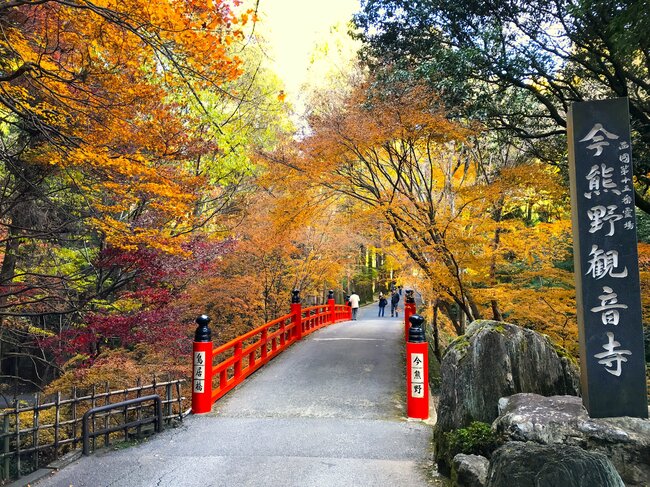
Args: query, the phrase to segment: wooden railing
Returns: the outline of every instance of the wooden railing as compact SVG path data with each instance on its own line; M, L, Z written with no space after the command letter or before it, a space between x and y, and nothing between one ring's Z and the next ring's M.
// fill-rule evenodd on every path
M174 419L181 419L187 406L181 392L182 379L157 381L155 377L152 383L142 384L127 389L111 390L108 383L101 386L93 386L84 392L74 387L69 397L65 397L59 392L50 397L35 393L33 401L15 400L13 405L0 410L0 480L17 478L30 473L80 446L83 438L82 431L83 416L88 410L156 393L161 397L163 419L169 422ZM136 436L141 435L141 425L131 429L124 426L135 421L140 422L148 412L149 406L140 404L121 408L117 411L107 411L94 415L88 426L90 432L108 429L112 426L121 433L104 432L93 436L93 446L106 446L119 438L125 440L131 435Z

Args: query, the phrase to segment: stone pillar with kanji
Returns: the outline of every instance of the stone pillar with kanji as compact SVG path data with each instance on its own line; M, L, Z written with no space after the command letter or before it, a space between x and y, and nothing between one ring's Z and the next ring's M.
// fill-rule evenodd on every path
M581 390L583 402L591 417L612 417L627 416L648 418L648 411L644 344L641 311L634 196L632 151L627 97L608 100L574 103L569 111L567 132L569 145L569 163L576 290L576 305L579 333L579 350L581 370Z

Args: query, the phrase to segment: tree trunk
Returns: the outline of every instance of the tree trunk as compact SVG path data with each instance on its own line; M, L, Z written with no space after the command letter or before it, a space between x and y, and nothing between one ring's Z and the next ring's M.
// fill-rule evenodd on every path
M493 319L496 321L503 321L503 318L501 313L498 307L498 304L496 300L491 300L491 306L493 315Z
M44 178L40 168L15 159L12 164L6 165L6 168L11 175L8 185L13 187L13 193L12 197L2 202L3 212L7 227L7 233L2 264L0 268L0 370L5 371L9 366L18 374L20 351L20 343L23 339L16 336L12 344L9 332L5 326L3 314L8 306L10 298L15 291L14 287L14 281L19 258L19 252L23 241L34 226L33 220L34 202L39 190L39 184Z
M4 256L0 270L0 369L0 373L10 375L18 375L18 368L19 354L17 353L16 344L10 340L9 331L5 328L3 312L7 306L12 290L13 281L18 258L17 254L21 244L20 235L20 231L13 224L9 224L7 239L5 243Z
M432 324L434 344L433 342L433 347L434 355L440 364L442 360L442 354L440 348L439 338L438 319L438 312L439 304L437 300L434 305L433 314L433 320Z
M501 230L499 224L502 218L503 199L500 199L493 213L493 218L498 226L495 229L492 245L492 253L489 274L491 287L497 285L496 278L496 254L499 247ZM502 321L502 316L496 299L491 300L491 304L493 319L497 321ZM531 216L532 206L529 200L527 204L527 218L529 222L532 218Z

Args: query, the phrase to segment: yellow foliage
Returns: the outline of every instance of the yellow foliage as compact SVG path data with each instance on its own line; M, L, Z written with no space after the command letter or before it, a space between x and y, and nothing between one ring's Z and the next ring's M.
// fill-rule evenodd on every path
M268 158L276 173L272 183L302 200L313 200L322 195L356 200L364 212L388 227L394 242L402 248L402 256L412 261L412 273L404 279L420 282L427 301L462 307L461 313L471 319L500 312L503 318L547 333L567 346L575 336L575 312L572 308L572 275L561 267L570 257L570 224L565 189L558 171L538 161L520 156L500 159L484 156L486 142L478 127L466 127L449 120L436 97L427 87L393 83L388 93L375 90L369 82L355 89L341 107L314 115L310 120L313 133L292 147L287 145ZM441 317L442 330L447 322L455 332L463 331L460 322Z
M29 144L23 158L31 164L57 169L71 187L81 189L96 229L107 237L108 243L124 249L152 246L164 252L180 253L184 240L175 236L192 228L197 219L196 205L207 180L194 174L187 162L217 150L196 133L185 102L181 106L176 99L193 100L197 91L219 87L239 76L241 60L230 54L226 46L243 36L238 26L248 22L251 12L236 13L237 1L219 0L207 3L200 0L148 2L141 0L103 0L98 3L73 5L62 2L19 2L4 9L3 37L0 41L0 70L7 79L0 80L4 100L0 105L3 120L42 135L37 143ZM146 214L146 230L138 222Z
M190 372L190 366L186 356L174 358L169 354L150 346L139 345L133 352L122 349L108 349L95 359L92 367L80 368L74 363L88 358L81 356L73 357L64 367L64 373L57 379L48 385L45 394L52 394L59 391L66 395L74 387L85 389L89 388L96 384L105 384L107 381L112 389L120 389L132 387L136 384L138 379L142 379L143 383L149 382L154 375L163 376L169 374L173 377L188 377Z

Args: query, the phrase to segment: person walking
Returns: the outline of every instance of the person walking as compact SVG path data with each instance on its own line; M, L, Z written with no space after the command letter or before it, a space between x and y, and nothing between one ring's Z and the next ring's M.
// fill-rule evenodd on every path
M398 305L400 298L400 297L398 293L399 292L393 291L391 295L391 317L398 317Z
M360 299L360 298L356 293L354 290L351 296L350 294L349 300L352 311L352 320L357 320L357 315L359 307Z
M387 305L387 300L384 296L383 293L380 293L379 298L379 304L378 302L379 310L378 317L384 317L385 309Z

